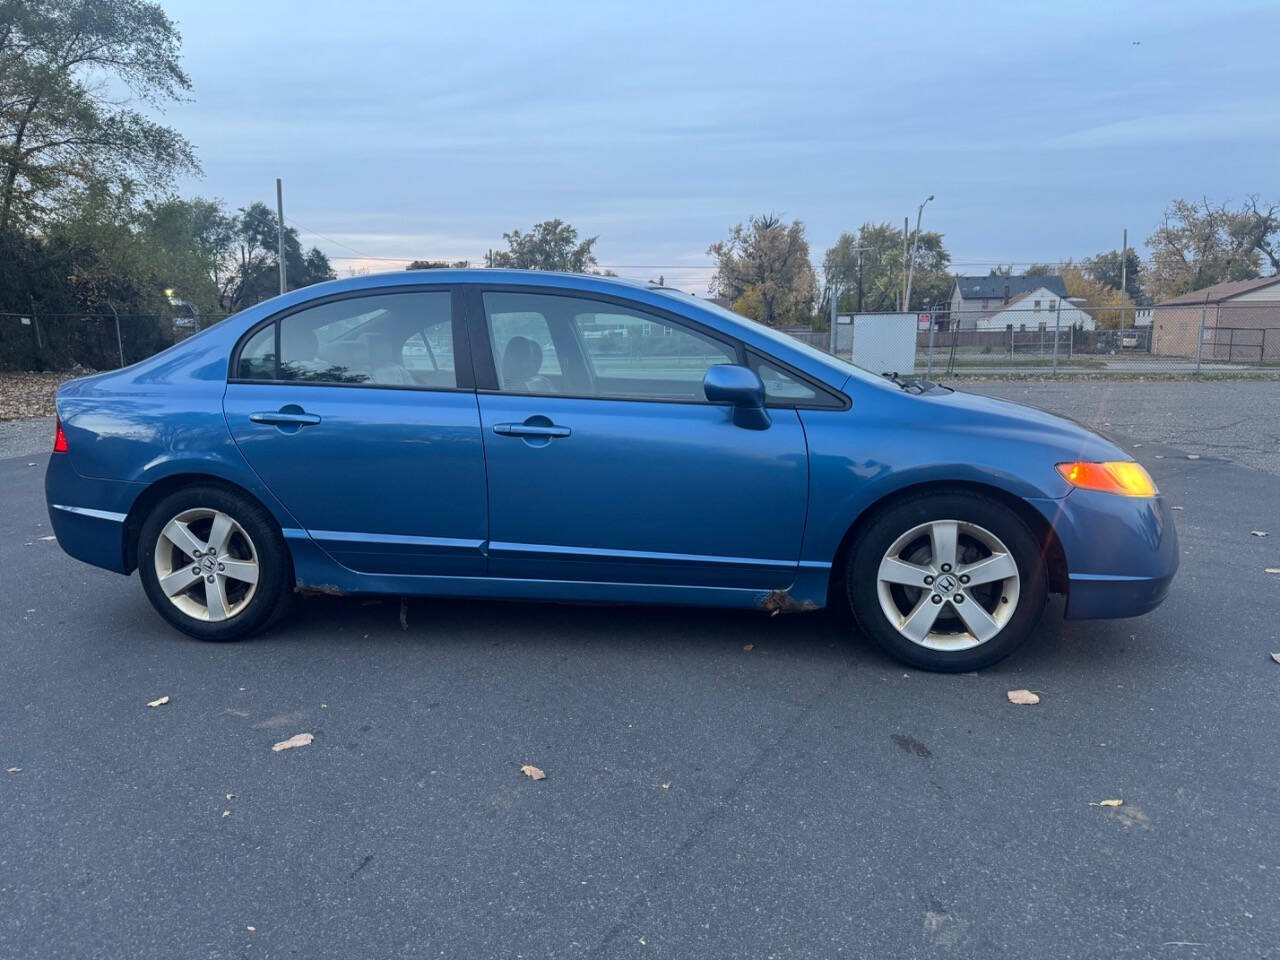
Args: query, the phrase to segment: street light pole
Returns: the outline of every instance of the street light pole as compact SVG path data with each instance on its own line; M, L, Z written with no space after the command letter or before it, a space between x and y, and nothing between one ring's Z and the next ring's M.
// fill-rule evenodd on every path
M918 247L922 214L925 205L934 199L934 195L929 195L919 206L914 241L911 252L908 267L907 282L904 302L902 308L904 312L910 312L909 302L913 278L914 264Z

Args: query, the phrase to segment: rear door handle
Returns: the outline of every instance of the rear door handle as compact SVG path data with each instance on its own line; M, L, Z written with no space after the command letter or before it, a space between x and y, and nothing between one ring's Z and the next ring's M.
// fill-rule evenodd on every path
M563 438L571 436L571 429L565 426L518 423L498 423L493 426L493 432L498 435L507 436L545 438Z
M321 423L321 416L303 412L269 411L250 413L249 420L255 423L282 426L288 425L295 426L315 425Z

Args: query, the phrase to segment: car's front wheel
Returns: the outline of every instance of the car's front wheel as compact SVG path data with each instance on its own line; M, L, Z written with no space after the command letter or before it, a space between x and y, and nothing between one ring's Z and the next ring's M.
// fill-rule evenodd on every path
M241 639L266 625L290 600L291 565L283 538L273 519L260 505L221 487L201 485L177 491L157 502L139 529L138 568L146 595L160 615L178 629L201 640L219 641Z
M951 672L981 669L1007 656L1030 635L1042 613L1047 592L1045 571L1037 539L1017 514L1004 504L974 492L924 494L902 500L877 513L853 546L846 568L848 595L858 624L879 646L900 659L920 668Z

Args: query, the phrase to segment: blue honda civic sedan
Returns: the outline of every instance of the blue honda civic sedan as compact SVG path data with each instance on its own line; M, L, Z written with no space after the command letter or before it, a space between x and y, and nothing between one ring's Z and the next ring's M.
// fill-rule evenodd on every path
M775 613L847 605L862 633L906 663L942 671L976 670L1007 655L1033 632L1050 591L1065 594L1068 619L1142 615L1162 602L1178 565L1178 548L1170 510L1145 471L1115 444L1075 424L1021 405L970 395L922 380L875 375L688 294L601 277L495 270L432 270L353 278L301 289L252 307L136 365L66 383L57 395L58 428L45 483L50 516L62 549L80 560L127 575L136 569L154 609L175 628L207 641L239 639L273 623L296 593L425 595L758 608Z

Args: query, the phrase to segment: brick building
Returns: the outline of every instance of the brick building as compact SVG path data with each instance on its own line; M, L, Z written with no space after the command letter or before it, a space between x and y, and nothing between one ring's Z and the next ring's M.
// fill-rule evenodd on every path
M1202 359L1254 362L1280 360L1280 274L1248 280L1224 282L1159 303L1154 307L1152 325L1152 352L1161 355L1194 358L1197 354L1197 341L1201 336L1201 321L1203 312L1204 330L1200 353Z

